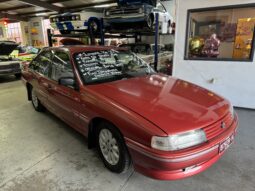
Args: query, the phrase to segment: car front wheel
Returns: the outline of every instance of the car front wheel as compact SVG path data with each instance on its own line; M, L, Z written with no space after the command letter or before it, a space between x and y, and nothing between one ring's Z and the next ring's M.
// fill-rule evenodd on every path
M32 104L35 110L39 112L41 112L45 110L44 106L42 105L36 94L34 90L34 88L31 89L31 94Z
M98 33L100 30L100 24L98 20L97 19L93 19L89 21L88 27L89 31L93 34Z
M99 124L98 134L97 136L98 144L98 148L100 156L102 159L106 167L111 171L117 173L121 173L127 171L130 166L131 162L131 160L126 146L123 138L119 131L112 125L106 122Z
M152 16L148 16L146 22L146 24L149 29L153 29L153 27L154 21Z

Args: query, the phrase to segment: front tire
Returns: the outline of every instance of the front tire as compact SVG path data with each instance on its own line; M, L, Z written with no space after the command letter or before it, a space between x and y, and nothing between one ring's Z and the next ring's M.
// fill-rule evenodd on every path
M89 21L88 26L89 31L93 34L99 33L100 29L100 24L98 20L97 19L93 19Z
M154 19L152 15L151 15L147 17L146 24L147 27L152 30L153 28L154 23Z
M99 125L97 135L98 150L101 158L102 159L105 166L111 171L117 173L121 173L125 172L129 169L131 162L131 160L126 146L123 138L119 131L112 125L110 123L104 122Z
M40 101L36 95L35 90L34 92L34 88L31 87L30 92L31 92L31 96L32 104L35 110L39 112L43 112L45 109L43 105L42 105Z

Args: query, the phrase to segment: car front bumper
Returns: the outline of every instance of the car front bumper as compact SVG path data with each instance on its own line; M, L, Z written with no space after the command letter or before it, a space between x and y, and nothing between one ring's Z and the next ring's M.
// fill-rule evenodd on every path
M63 22L57 22L51 23L51 27L58 30L67 30L71 31L76 30L87 30L88 28L88 26L87 21L67 21Z
M145 146L126 138L126 142L130 152L134 166L135 170L143 174L152 178L163 180L173 180L185 178L199 173L205 170L215 163L224 153L225 151L220 152L220 146L224 141L230 137L234 137L237 131L238 121L237 116L236 116L231 126L219 136L191 150L187 149L183 151L175 152L171 152L159 151Z
M108 17L104 18L105 22L108 24L119 24L128 23L141 22L145 22L147 18L146 15L142 14L138 15L128 16L120 16Z

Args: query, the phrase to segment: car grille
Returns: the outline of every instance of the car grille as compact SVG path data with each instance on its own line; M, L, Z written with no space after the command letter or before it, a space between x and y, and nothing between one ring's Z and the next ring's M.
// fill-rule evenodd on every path
M130 7L132 8L119 8L112 10L109 11L109 15L112 16L118 15L122 15L135 14L139 13L139 9L141 8L134 8Z
M66 16L60 16L54 17L49 20L52 22L60 22L69 21L73 21L80 20L80 15L70 15Z
M206 134L207 140L210 140L216 137L226 130L230 127L233 121L233 118L231 113L228 113L225 117L217 122L204 128L204 130ZM221 125L224 123L226 125Z
M0 69L19 69L20 68L20 64L18 63L13 63L15 64L1 65L0 64Z

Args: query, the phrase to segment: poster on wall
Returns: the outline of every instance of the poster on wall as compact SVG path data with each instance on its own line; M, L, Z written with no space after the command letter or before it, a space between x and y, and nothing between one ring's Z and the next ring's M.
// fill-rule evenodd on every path
M251 53L252 44L254 31L255 25L255 18L244 18L238 20L237 31L236 37L235 40L233 55L233 58L239 59L244 58L249 58Z

